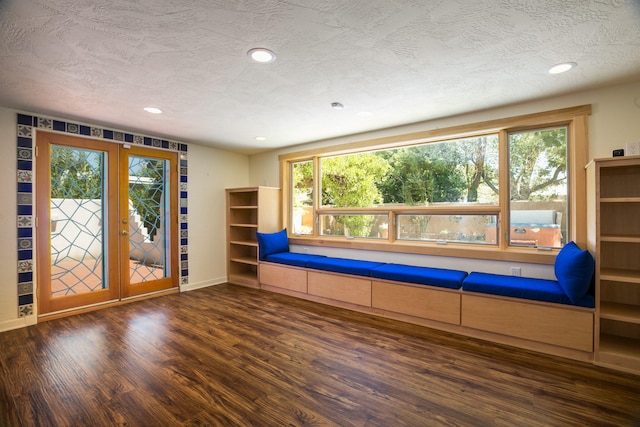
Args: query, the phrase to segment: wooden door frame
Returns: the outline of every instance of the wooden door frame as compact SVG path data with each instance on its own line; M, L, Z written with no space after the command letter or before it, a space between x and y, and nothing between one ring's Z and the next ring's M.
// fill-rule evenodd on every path
M85 311L88 307L105 304L119 304L122 300L135 297L142 298L154 292L163 293L174 289L178 290L180 280L178 238L180 229L178 210L179 162L178 153L146 147L132 146L77 136L72 136L53 132L37 131L35 141L36 159L43 159L36 162L35 169L36 174L35 197L36 228L35 232L37 261L36 266L38 316L51 316L63 311ZM105 275L109 285L107 289L84 293L68 298L63 297L54 299L40 297L51 294L51 281L50 273L51 255L50 187L50 144L107 152L109 158L114 157L117 161L107 161L107 188L111 190L105 195L108 203L106 217L108 242L118 242L118 244L107 244L106 258L111 261L109 266L103 262ZM171 224L170 239L170 277L161 280L160 286L150 290L151 285L137 284L135 292L123 291L122 281L126 278L128 283L129 266L128 261L128 236L120 234L120 223L124 211L128 218L128 202L123 207L119 197L123 187L128 196L128 165L121 168L123 154L143 155L171 161L169 182L170 212L167 224ZM126 266L121 259L126 256L127 260ZM45 268L38 268L38 264L42 264ZM92 146L87 147L89 140ZM119 251L120 247L127 249Z
M179 286L178 251L178 230L179 226L178 215L178 153L153 149L148 147L127 145L123 145L120 151L120 211L117 227L122 228L122 220L129 217L128 195L129 191L128 156L132 155L155 158L169 161L170 172L168 185L169 189L167 193L170 198L169 202L170 210L166 223L171 225L169 239L171 243L170 250L169 268L171 273L169 277L150 282L140 283L133 285L129 285L129 236L119 232L120 260L120 268L121 298L124 299L175 288Z
M51 266L51 240L50 201L51 190L50 183L50 145L59 145L106 152L108 157L118 156L119 145L91 139L93 145L88 149L85 138L40 131L36 135L36 148L37 158L45 160L36 162L36 177L42 177L36 181L36 250L38 263ZM113 301L120 300L120 294L117 275L106 264L103 259L104 271L109 288L90 292L68 297L62 297L53 299L40 297L51 293L50 267L37 268L36 274L38 282L38 314L45 314ZM114 194L106 194L107 206L106 214L107 228L106 238L110 240L117 237L117 233L118 201ZM107 188L117 188L118 184L117 162L107 161ZM117 259L118 253L118 245L108 245L105 260Z

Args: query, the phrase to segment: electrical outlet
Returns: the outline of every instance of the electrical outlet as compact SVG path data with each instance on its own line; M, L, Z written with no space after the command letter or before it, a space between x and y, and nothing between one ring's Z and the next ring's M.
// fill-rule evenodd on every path
M640 155L640 142L635 142L631 143L627 143L626 145L625 152L625 156L636 156Z
M519 267L511 267L510 270L512 276L522 277L521 276L521 268Z

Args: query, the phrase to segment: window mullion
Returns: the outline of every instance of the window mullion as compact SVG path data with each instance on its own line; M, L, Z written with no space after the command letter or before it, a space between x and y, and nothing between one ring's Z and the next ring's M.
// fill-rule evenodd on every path
M510 219L509 218L510 197L509 182L509 157L508 134L507 130L503 130L498 133L499 159L499 179L498 177L499 187L498 203L500 209L498 221L498 247L503 250L508 248L508 235Z

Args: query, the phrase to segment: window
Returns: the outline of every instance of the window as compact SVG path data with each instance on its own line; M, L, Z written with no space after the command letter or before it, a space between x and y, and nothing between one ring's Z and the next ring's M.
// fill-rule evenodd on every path
M523 246L559 248L566 244L568 213L567 146L567 126L556 128L540 129L508 133L509 155L510 224L509 237L511 245Z
M292 212L291 230L294 235L309 235L313 234L313 161L304 161L291 163L291 172L292 180L291 184L292 194L291 200Z
M385 250L444 254L449 250L456 256L549 263L551 258L535 249L560 249L567 241L586 239L584 215L571 216L572 211L585 208L586 121L591 107L585 106L452 128L393 137L307 152L299 159L295 153L279 157L291 188L286 189L285 212L292 233L305 239L303 244L317 244ZM359 243L343 244L345 238ZM522 252L530 247L534 252Z
M465 243L485 245L497 245L496 227L497 215L472 215L468 214L452 215L399 214L396 218L397 226L396 233L398 240L437 242L444 243Z

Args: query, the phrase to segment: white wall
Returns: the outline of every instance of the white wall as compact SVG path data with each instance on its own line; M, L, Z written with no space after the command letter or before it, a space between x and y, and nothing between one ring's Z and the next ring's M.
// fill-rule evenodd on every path
M0 197L4 202L0 204L0 223L2 227L0 234L0 285L0 331L35 323L35 317L31 316L27 318L18 318L17 265L17 212L16 207L17 175L17 156L16 141L17 135L16 112L11 110L0 107Z
M189 284L187 290L214 284L226 282L226 215L225 188L242 187L248 186L249 166L248 156L213 149L191 144L188 153L188 182L189 262Z
M372 132L320 141L254 155L250 157L250 183L254 186L266 181L273 183L279 183L279 169L278 156L282 154L389 136L449 127L588 104L592 104L592 114L589 120L589 158L610 157L612 149L623 148L627 142L640 142L640 81L610 87L493 109ZM461 268L460 260L452 258L328 248L308 247L309 253L320 253L325 255L348 256L359 259L382 260L419 265L437 265L446 268ZM464 264L469 271L483 271L508 275L512 266L521 267L523 276L554 279L553 266L471 260L465 260ZM301 251L302 247L294 247L295 251Z
M188 162L189 284L180 286L184 291L226 281L225 187L243 187L248 185L249 163L247 156L190 144L188 148ZM0 205L0 222L2 229L0 233L0 251L3 255L0 259L0 331L7 330L36 323L36 316L19 318L17 307L17 240L16 217L16 182L17 164L16 141L17 135L16 110L0 107L0 195L5 202Z

